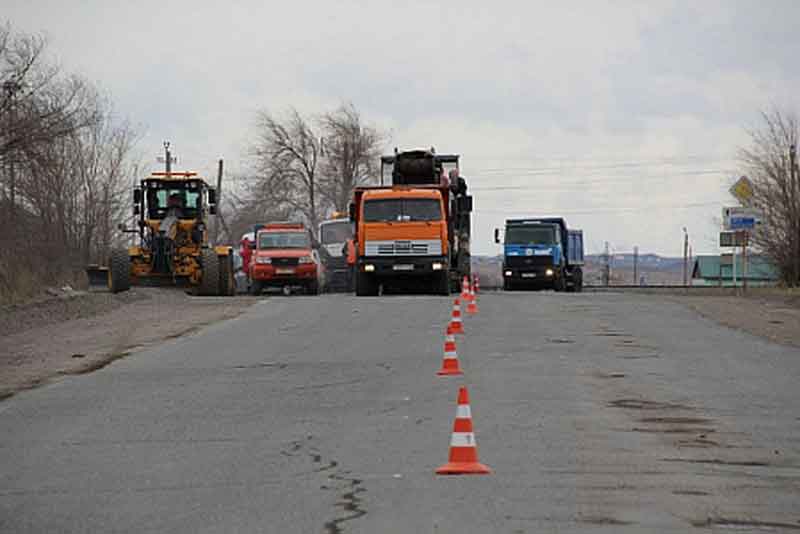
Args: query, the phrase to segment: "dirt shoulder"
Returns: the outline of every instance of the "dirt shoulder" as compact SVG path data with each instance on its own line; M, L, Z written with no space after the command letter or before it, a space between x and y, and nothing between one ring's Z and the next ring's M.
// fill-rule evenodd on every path
M235 317L258 300L245 297L193 297L180 290L157 288L136 288L118 295L106 293L77 293L58 296L0 310L0 399L8 397L21 390L34 387L66 375L87 373L100 368L139 349L195 331L208 324Z
M701 315L728 327L738 329L770 340L782 344L800 348L800 295L784 292L771 293L742 296L703 296L687 295L670 297L694 310Z

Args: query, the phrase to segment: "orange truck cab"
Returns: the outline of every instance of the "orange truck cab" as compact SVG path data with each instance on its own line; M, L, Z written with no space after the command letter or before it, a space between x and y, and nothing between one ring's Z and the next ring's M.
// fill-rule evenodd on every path
M275 222L257 226L250 270L250 289L252 294L259 295L265 287L282 287L285 294L290 293L292 288L301 287L309 294L319 294L321 271L319 257L312 244L313 239L303 223L289 222Z
M397 286L445 295L458 288L461 278L470 274L469 238L472 198L466 195L466 183L458 174L458 156L437 156L432 150L404 152L382 158L384 169L391 164L392 185L355 188L349 216L354 223L356 247L356 294L362 296L379 294L381 286ZM453 163L449 177L445 163Z

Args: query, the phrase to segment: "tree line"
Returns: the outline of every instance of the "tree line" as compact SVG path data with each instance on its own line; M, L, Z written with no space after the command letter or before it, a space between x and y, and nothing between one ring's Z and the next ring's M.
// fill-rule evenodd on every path
M118 117L109 98L83 77L67 72L49 58L47 41L43 36L15 31L10 24L0 25L0 207L0 301L25 297L40 290L42 284L75 283L86 263L103 261L113 243L119 239L117 225L129 209L129 186L137 168L132 155L138 134L128 121Z

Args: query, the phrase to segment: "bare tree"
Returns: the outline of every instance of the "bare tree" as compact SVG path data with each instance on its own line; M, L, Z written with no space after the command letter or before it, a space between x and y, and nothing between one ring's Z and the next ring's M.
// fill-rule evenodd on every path
M291 109L284 117L276 117L266 111L259 112L257 119L257 138L251 150L254 160L255 183L252 191L257 202L268 204L279 210L298 213L304 217L314 233L324 211L323 200L321 196L319 166L321 157L320 138L314 130L310 121L305 118L295 109Z
M66 74L46 60L46 42L40 36L14 33L8 25L0 28L0 189L0 215L6 220L0 226L0 248L14 253L0 256L0 301L25 298L39 291L44 286L62 283L80 283L85 263L102 261L111 245L120 238L116 228L129 209L129 187L134 169L131 155L137 134L127 122L116 117L109 99L101 97L93 86L78 76Z
M359 113L352 104L341 105L337 110L323 114L320 120L321 128L324 134L324 160L323 165L324 177L321 181L321 193L329 203L338 211L346 211L354 188L369 183L374 183L378 180L380 148L387 136L375 127L364 125Z
M97 100L94 89L82 78L72 75L63 75L59 67L45 60L46 40L39 35L15 33L10 25L0 26L0 133L0 161L4 169L2 184L10 203L9 213L13 219L16 208L16 186L17 165L24 165L26 161L41 155L45 146L91 124L98 119L95 106Z
M753 235L753 243L769 257L779 270L786 285L795 286L800 285L800 188L797 165L790 156L792 147L796 147L800 136L800 121L795 113L788 113L778 110L762 113L762 124L760 128L750 131L751 144L739 151L740 159L754 185L754 192L751 205L764 214L763 226Z

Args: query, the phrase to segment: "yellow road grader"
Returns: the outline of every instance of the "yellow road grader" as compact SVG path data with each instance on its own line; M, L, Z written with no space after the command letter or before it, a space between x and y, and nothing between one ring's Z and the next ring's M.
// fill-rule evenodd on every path
M235 289L232 248L228 246L209 246L207 216L216 214L216 191L194 172L168 172L154 172L133 189L133 209L137 227L132 229L120 228L126 232L139 234L139 245L111 250L108 267L88 269L90 281L106 279L110 292L115 293L128 290L133 285L172 285L194 287L200 295L234 295Z

